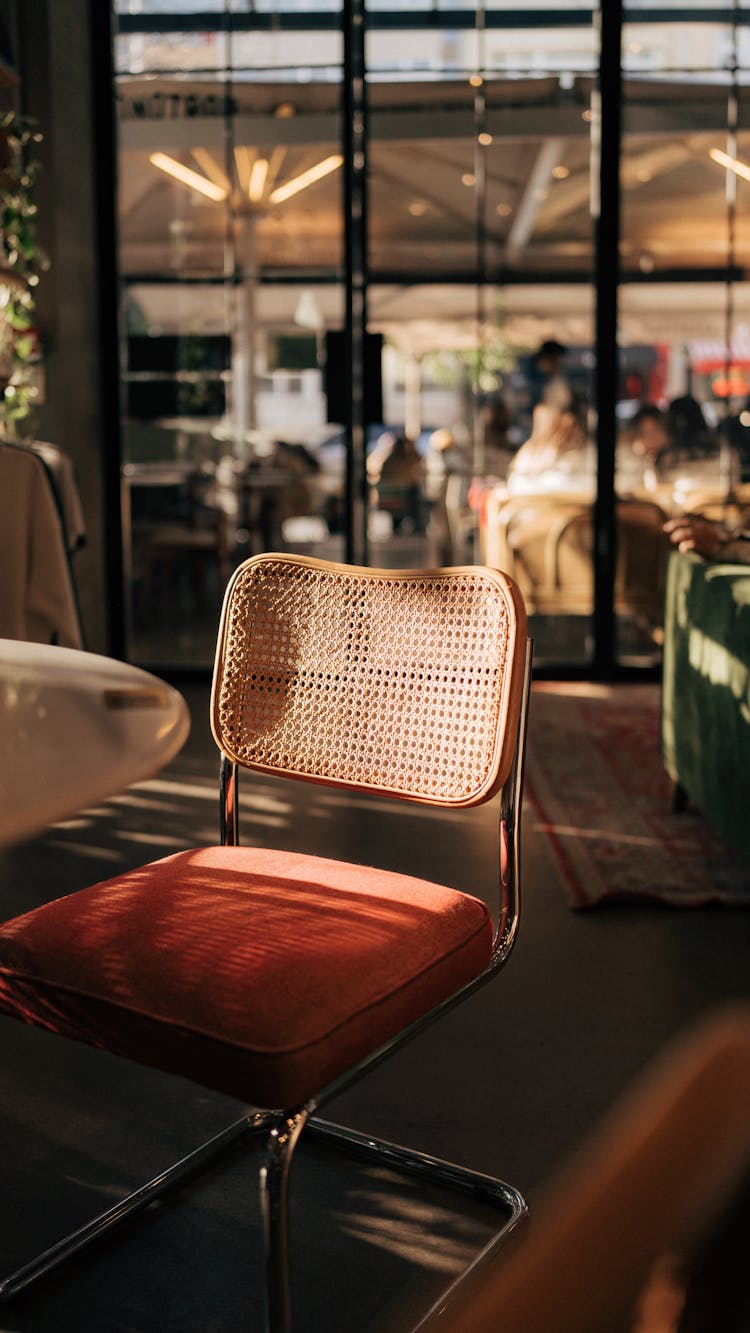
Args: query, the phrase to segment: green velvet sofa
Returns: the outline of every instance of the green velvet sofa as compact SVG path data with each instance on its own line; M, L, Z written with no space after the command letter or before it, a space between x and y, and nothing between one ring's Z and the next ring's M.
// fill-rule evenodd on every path
M688 799L703 812L744 862L750 866L750 565L707 562L698 556L674 551L669 555L666 592L661 727L663 762L675 785L676 806Z

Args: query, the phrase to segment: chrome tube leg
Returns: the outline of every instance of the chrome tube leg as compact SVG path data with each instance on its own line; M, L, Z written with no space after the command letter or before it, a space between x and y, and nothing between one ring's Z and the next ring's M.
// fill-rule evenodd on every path
M294 1150L308 1116L307 1110L285 1117L270 1133L266 1142L265 1155L260 1171L260 1192L265 1252L266 1296L266 1333L292 1333L292 1315L289 1264L289 1174Z
M75 1231L65 1237L0 1281L0 1301L12 1299L40 1278L52 1271L91 1242L98 1239L124 1220L145 1209L163 1196L167 1190L189 1179L237 1140L245 1135L265 1131L269 1120L267 1111L244 1116L169 1168Z

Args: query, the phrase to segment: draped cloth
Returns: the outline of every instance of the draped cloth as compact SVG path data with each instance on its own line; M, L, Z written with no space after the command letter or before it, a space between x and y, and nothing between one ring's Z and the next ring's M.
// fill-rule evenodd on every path
M41 457L47 468L62 519L64 536L68 553L72 555L86 544L86 526L73 463L71 458L54 444L41 441L31 441L29 447Z
M0 637L79 648L83 647L80 620L61 518L44 461L29 449L0 441Z

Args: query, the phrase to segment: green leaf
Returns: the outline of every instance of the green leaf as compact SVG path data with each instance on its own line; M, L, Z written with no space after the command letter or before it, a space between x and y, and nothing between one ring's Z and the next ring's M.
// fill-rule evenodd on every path
M36 352L36 337L21 336L16 339L14 346L14 356L19 360L25 362Z

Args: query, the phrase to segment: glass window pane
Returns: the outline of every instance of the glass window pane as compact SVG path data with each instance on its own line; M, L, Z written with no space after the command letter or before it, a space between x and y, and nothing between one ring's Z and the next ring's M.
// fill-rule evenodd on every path
M371 453L384 434L414 433L422 466L415 508L400 515L373 463L371 559L378 563L418 563L437 548L480 555L488 538L488 493L494 485L494 536L526 586L540 662L586 663L591 649L593 424L584 404L592 398L594 310L590 164L591 98L598 58L596 28L586 8L540 0L512 7L492 0L478 32L474 5L415 0L413 25L388 0L368 0L370 329L381 341L382 419L371 423ZM284 517L322 519L317 537L340 552L343 466L341 429L325 393L327 335L341 329L343 238L340 101L341 5L272 0L139 5L140 14L164 16L158 33L123 31L118 41L121 167L121 251L128 317L126 462L185 459L198 471L270 459L274 439L310 451L317 465L315 484L284 481ZM731 287L731 321L723 274L750 264L749 182L711 153L718 149L750 164L750 116L745 108L750 59L750 28L733 34L725 5L674 4L674 23L635 2L626 6L623 142L620 426L648 397L662 407L688 393L698 398L713 439L723 418L739 414L750 321L741 287ZM536 490L502 474L532 431L536 349L549 338L564 344L567 387L582 398L581 468ZM454 529L430 489L444 460L430 453L434 432L449 431L460 478ZM617 603L620 654L629 661L653 659L654 640L637 599ZM225 192L213 199L151 159L159 151ZM142 365L137 337L178 348L167 371ZM198 611L206 578L196 556L176 593ZM241 534L282 514L280 487L269 505L256 493ZM715 490L726 483L727 450L705 454L704 481ZM740 129L733 145L727 131L736 51ZM668 511L689 488L684 465L661 498ZM180 14L215 12L215 28L206 20L175 29ZM229 364L213 360L217 347L229 348ZM618 477L620 505L634 497ZM467 13L446 28L447 10ZM240 535L231 558L246 552ZM163 554L160 578L172 577Z
M679 133L676 121L663 133L626 132L623 139L622 173L622 258L627 272L647 275L672 268L714 268L728 263L729 238L725 180L725 171L712 160L711 153L726 137L719 132L683 128ZM628 125L630 108L626 108L625 120Z
M666 22L650 22L646 11L641 19L634 11L631 22L624 23L622 48L623 66L626 71L643 75L656 74L661 78L678 77L686 71L702 71L709 79L720 76L732 64L732 28L726 22L685 19L685 12L681 13L678 20ZM680 10L689 12L691 6L680 5ZM699 6L703 11L711 6ZM726 6L720 6L725 14Z
M392 271L467 271L476 268L476 220L474 106L473 92L467 83L452 89L448 97L436 100L434 84L409 84L395 106L388 85L375 85L371 95L369 167L370 265L373 272L386 269Z
M731 390L739 387L741 365L733 366L735 343L741 331L737 290L730 279L747 239L733 214L738 179L715 156L738 146L731 135L734 92L732 68L738 47L730 24L689 20L689 5L675 22L649 22L646 8L641 22L633 4L622 36L625 70L623 118L621 258L627 281L620 289L620 370L616 480L619 508L635 515L622 530L620 566L636 576L638 545L630 529L641 531L643 549L657 541L653 505L663 518L692 508L719 516L728 514L741 473L740 456L728 447L722 425L732 410ZM667 544L653 561L652 604L645 583L628 591L634 612L630 622L618 618L618 650L622 661L642 660L659 649L661 583Z
M539 662L585 662L589 653L594 571L590 552L578 561L576 589L557 589L547 581L543 552L563 514L581 511L589 528L595 476L590 406L593 368L592 225L589 204L591 74L596 64L596 40L591 22L570 24L562 5L559 25L537 26L532 6L527 24L508 25L503 10L481 35L475 30L405 29L395 50L393 35L374 25L368 36L368 67L375 72L371 90L370 211L371 324L385 335L384 388L386 422L414 422L419 429L427 468L427 537L456 559L490 558L516 573L529 603ZM532 433L535 351L550 338L564 342L566 391L576 393L577 420L564 422L576 444L577 467L507 478L516 452ZM434 432L451 435L451 467L461 474L436 499L432 493L442 461L429 444ZM559 285L570 274L578 285Z
M486 209L488 258L491 265L501 265L508 270L537 271L563 276L571 272L589 272L593 261L593 232L590 208L590 80L571 79L570 86L555 78L548 77L513 85L492 81L487 83L487 129L491 138L486 151ZM551 123L556 133L548 133Z
M129 643L132 657L150 666L211 664L223 588L235 563L258 549L312 549L323 540L328 554L341 559L344 533L337 474L327 495L323 450L331 437L324 386L325 329L341 327L343 239L340 103L341 33L221 32L221 16L213 33L166 29L164 37L127 31L119 45L120 255L123 309L123 486L130 572Z

